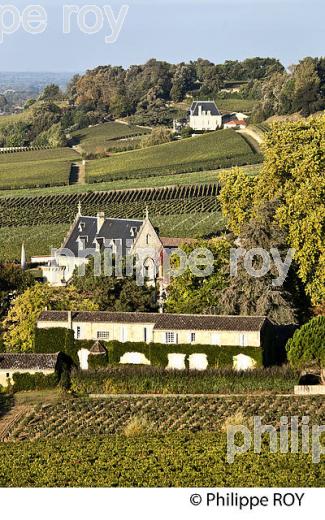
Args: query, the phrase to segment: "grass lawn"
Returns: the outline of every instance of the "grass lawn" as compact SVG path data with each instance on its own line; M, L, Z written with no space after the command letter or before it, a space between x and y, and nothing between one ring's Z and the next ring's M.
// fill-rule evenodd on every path
M61 148L59 149L42 150L0 154L0 188L7 190L14 188L19 188L56 185L68 185L71 165L74 160L80 160L80 156L74 151L69 148Z
M119 141L114 141L118 139L122 139L134 136L141 136L151 131L134 125L129 125L116 122L109 122L103 124L76 131L71 134L74 142L79 145L86 153L92 152L94 153L104 149L108 149L118 147L119 145ZM123 141L120 145L123 146Z
M203 170L211 170L234 165L257 162L257 154L253 152L251 148L241 135L230 130L223 130L196 137L137 150L116 154L111 157L87 162L86 173L88 182L99 182L127 178L157 176Z

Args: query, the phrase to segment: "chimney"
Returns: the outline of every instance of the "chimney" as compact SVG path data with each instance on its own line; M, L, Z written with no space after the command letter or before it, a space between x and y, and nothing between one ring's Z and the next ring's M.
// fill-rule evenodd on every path
M104 212L98 212L97 215L97 234L98 234L100 230L103 225L105 220L105 216Z
M68 327L71 331L72 327L72 312L70 311L68 311Z

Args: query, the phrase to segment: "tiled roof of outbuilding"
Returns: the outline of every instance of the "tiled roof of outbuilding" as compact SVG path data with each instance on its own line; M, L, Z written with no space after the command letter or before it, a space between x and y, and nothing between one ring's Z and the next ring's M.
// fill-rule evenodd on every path
M72 312L72 321L79 323L87 322L100 323L126 323L130 324L135 323L153 323L156 330L198 330L257 331L261 330L267 318L264 316L232 316L210 315L174 314L118 312L104 312L100 311L90 312L83 311L81 312ZM45 311L42 315L39 321L47 321L51 322L68 321L68 312L49 311Z
M57 364L58 360L59 353L50 354L42 353L0 353L0 369L15 370L38 370L55 369Z

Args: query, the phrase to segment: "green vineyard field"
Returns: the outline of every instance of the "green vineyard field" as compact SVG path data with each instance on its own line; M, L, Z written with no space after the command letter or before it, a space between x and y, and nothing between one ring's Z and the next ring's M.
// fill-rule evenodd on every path
M217 169L257 163L261 162L261 155L254 152L250 146L241 135L229 130L224 130L197 137L150 147L144 149L115 154L111 157L87 162L86 173L88 182L93 183L114 180L166 175Z
M218 213L220 208L217 199L220 185L211 183L199 185L133 190L98 192L91 192L52 196L36 197L18 197L0 198L0 228L5 227L33 226L49 224L55 224L72 223L76 215L78 202L82 203L82 214L87 215L94 215L99 211L105 211L107 215L113 218L143 218L147 206L151 216L193 214L191 215Z
M69 180L71 165L74 160L80 160L80 156L70 148L60 148L58 149L51 149L27 151L0 154L0 189L8 190L13 189L33 187L67 185Z
M150 132L150 130L136 126L115 122L106 123L73 132L72 137L73 142L79 145L82 150L87 153L95 153L103 149L108 150L113 150L125 147L125 143L124 139L139 137L144 135Z

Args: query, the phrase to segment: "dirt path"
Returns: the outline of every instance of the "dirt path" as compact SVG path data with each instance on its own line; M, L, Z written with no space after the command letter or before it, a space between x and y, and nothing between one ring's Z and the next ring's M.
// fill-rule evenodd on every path
M5 442L6 438L10 432L13 427L26 415L31 411L33 407L25 405L16 405L7 413L1 417L0 422L0 442Z
M69 185L81 184L85 184L86 183L86 179L85 164L82 162L76 162L72 163L71 168L69 180Z
M249 127L245 129L243 129L238 131L240 134L248 136L258 143L258 145L261 145L263 143L263 139L261 135L260 135L255 131Z

